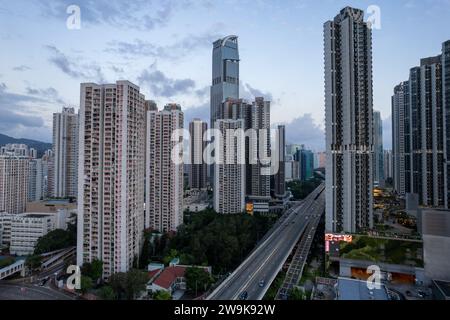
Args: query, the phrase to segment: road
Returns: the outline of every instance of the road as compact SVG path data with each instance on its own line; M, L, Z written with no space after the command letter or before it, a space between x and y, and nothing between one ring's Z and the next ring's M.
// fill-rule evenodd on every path
M40 286L31 284L19 284L0 282L0 300L70 300L74 298L69 295L64 293L56 290L49 287Z
M207 299L212 300L235 300L240 298L241 293L247 292L247 299L252 300L261 300L296 244L309 223L310 215L318 214L322 212L315 212L315 208L322 207L314 205L316 197L322 193L324 189L324 185L322 185L315 190L300 204L290 209L286 213L258 246L234 272L209 295ZM322 201L323 197L319 197L318 201Z

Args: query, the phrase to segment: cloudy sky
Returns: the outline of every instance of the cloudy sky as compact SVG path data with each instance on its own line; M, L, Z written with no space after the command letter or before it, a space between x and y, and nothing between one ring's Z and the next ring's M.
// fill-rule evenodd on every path
M11 136L51 141L51 115L64 105L79 106L79 85L82 81L103 83L126 79L138 84L148 99L156 100L160 106L169 102L181 103L188 119L195 117L209 119L209 86L211 82L211 54L213 41L229 34L238 34L241 60L241 96L250 99L255 96L264 96L272 101L272 123L287 123L288 142L302 143L316 150L324 149L323 120L324 116L323 95L323 23L334 17L343 6L350 5L366 10L370 5L377 5L381 11L380 19L381 27L373 35L374 107L381 111L385 130L385 147L390 149L390 99L394 85L408 78L408 69L418 64L419 58L439 54L442 42L450 38L450 0L389 0L385 1L291 0L159 0L22 0L14 1L0 0L0 132ZM67 8L71 5L79 5L81 12L81 30L67 29Z

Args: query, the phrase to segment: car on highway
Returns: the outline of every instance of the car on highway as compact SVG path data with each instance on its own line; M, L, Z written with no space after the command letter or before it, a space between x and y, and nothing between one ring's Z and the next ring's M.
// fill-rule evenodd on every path
M262 280L260 280L259 285L259 287L264 287L265 286L265 282L262 278Z
M240 300L247 300L248 296L248 292L246 291L245 291L241 293L239 297Z

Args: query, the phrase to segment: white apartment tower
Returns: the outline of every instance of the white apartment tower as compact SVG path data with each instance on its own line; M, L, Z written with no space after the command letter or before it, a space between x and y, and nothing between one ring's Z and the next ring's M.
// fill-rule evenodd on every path
M326 135L326 231L335 232L355 232L372 227L373 203L373 118L372 83L372 38L370 24L363 21L364 11L357 9L346 7L332 20L324 23L325 89Z
M231 119L220 119L215 121L215 126L221 133L221 137L214 137L216 162L214 168L214 210L219 213L224 214L233 214L245 212L245 172L246 168L245 161L245 148L244 119L235 120Z
M14 154L4 154L0 156L0 212L15 214L26 212L26 205L28 197L29 173L29 158L26 156L18 156Z
M183 195L184 191L183 162L181 161L183 153L183 135L179 134L183 128L184 124L184 115L179 104L168 104L160 111L155 107L147 111L146 150L146 204L145 227L162 232L176 231L178 227L183 223Z
M78 212L77 263L80 267L83 263L98 259L103 260L103 277L107 278L114 273L128 271L132 266L133 260L138 257L143 237L144 223L145 125L145 98L140 92L139 87L128 81L118 81L114 84L99 85L92 83L81 83L79 127L78 201Z
M77 197L77 183L78 147L78 116L73 108L64 107L61 113L53 113L53 140L52 181L51 190L54 197Z

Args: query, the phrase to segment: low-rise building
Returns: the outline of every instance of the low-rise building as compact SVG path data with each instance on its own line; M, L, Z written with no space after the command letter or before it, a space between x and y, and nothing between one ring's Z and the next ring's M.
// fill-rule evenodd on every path
M340 277L336 285L336 294L337 300L351 300L355 301L360 300L389 300L389 295L385 285L380 283L379 288L370 288L366 281L348 278L344 278Z
M56 216L48 214L19 214L13 216L11 222L11 232L10 253L14 255L23 256L33 254L36 243L39 238L45 235L56 228L55 220Z

